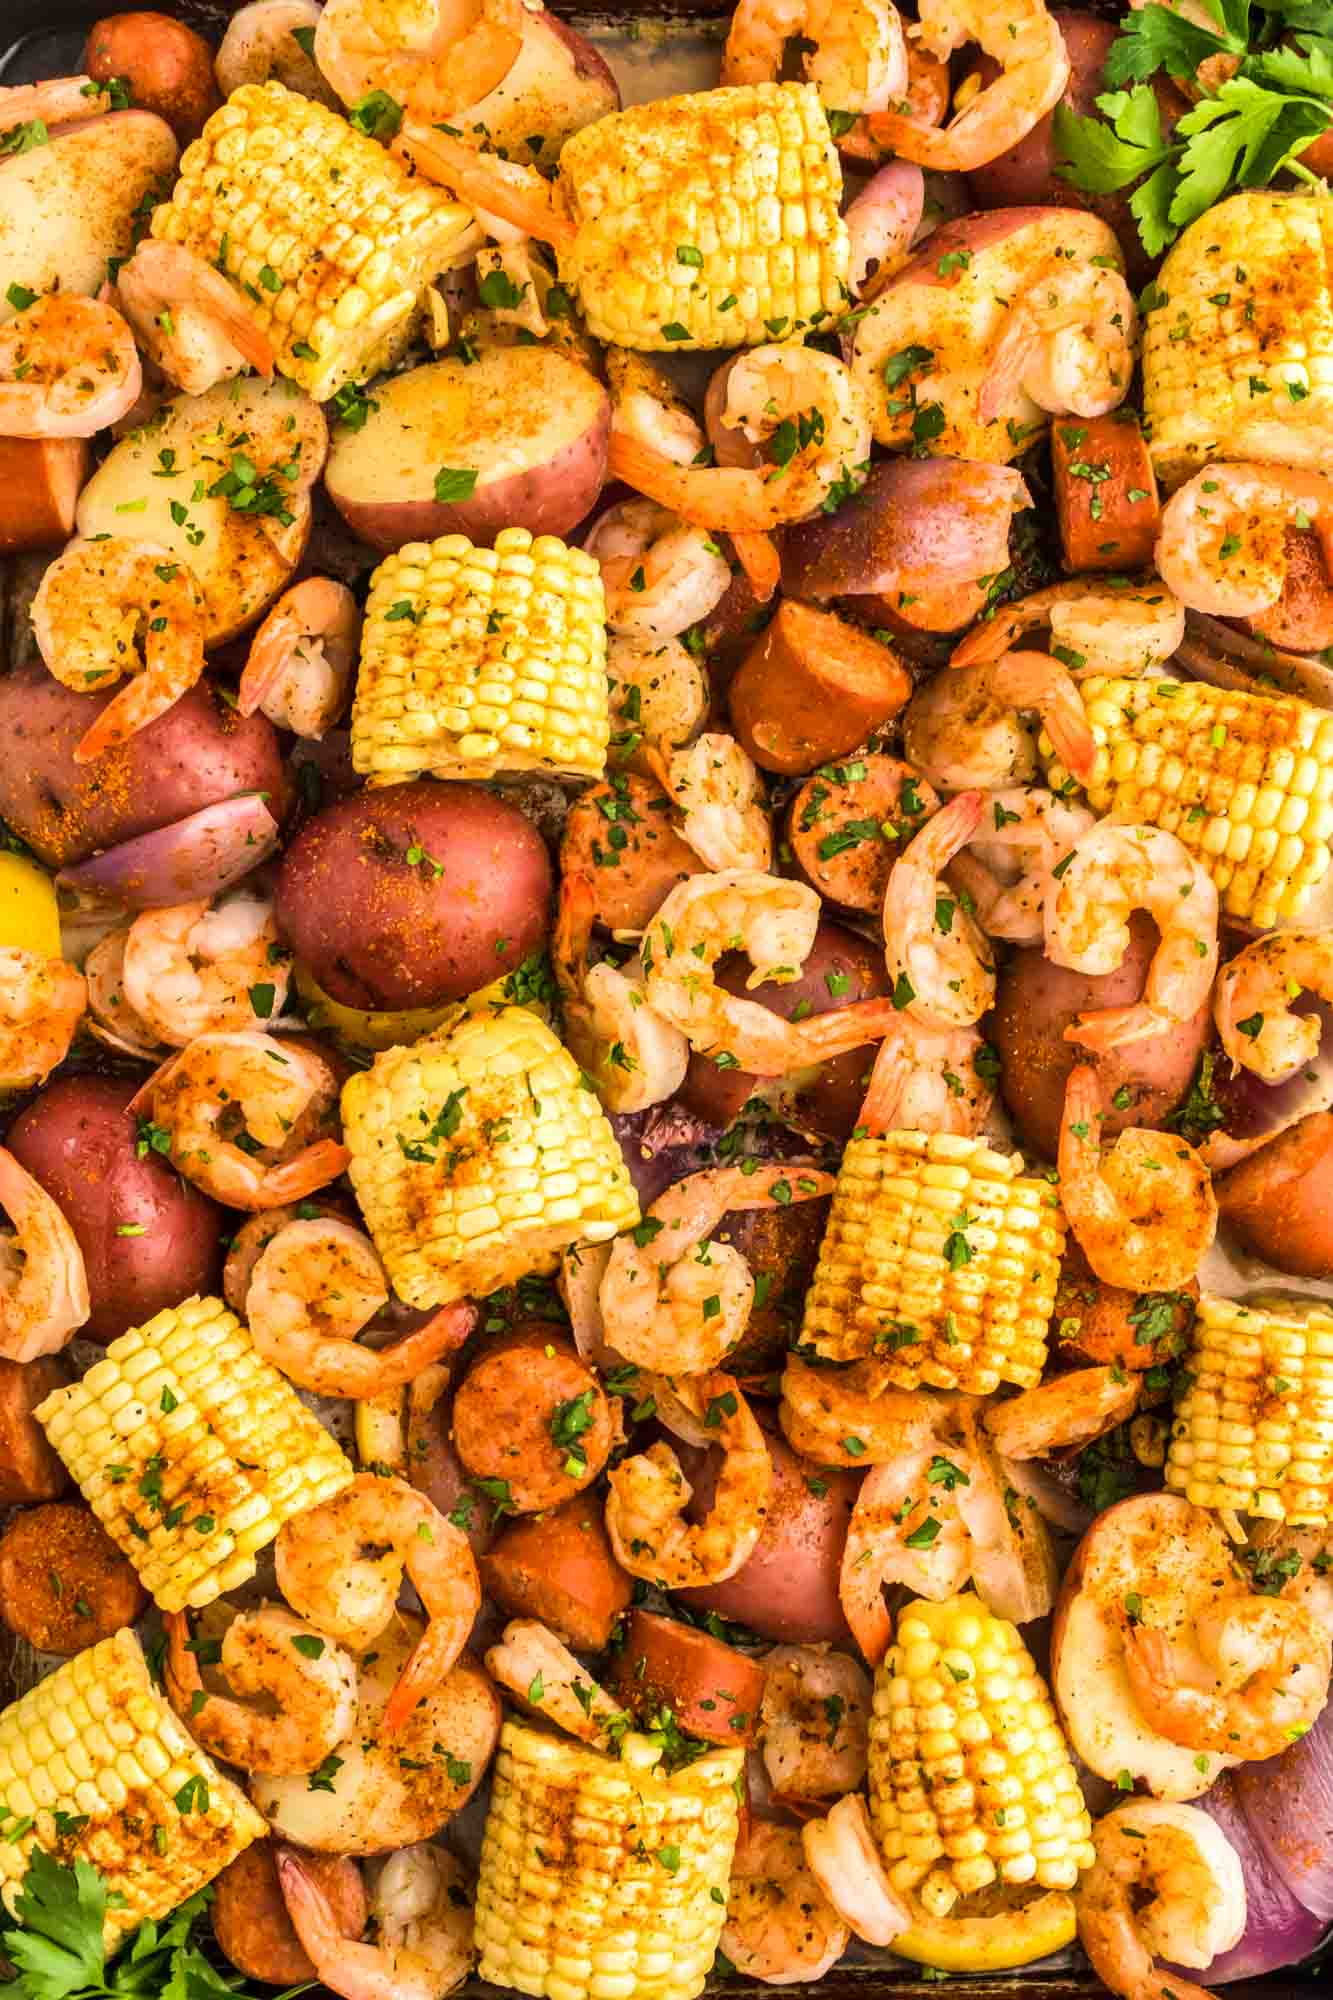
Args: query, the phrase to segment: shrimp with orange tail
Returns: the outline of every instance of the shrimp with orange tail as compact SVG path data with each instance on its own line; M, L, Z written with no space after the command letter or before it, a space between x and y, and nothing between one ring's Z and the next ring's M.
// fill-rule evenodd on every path
M1132 1127L1121 1132L1104 1155L1100 1130L1108 1108L1098 1071L1081 1063L1068 1078L1061 1123L1058 1157L1060 1198L1067 1222L1094 1273L1106 1283L1139 1293L1179 1289L1194 1278L1216 1234L1218 1209L1210 1175L1198 1151L1177 1135Z
M1093 418L1108 414L1125 400L1133 371L1137 331L1137 308L1123 275L1103 264L1052 264L1037 274L1012 304L1003 332L990 357L978 399L978 414L983 421L993 420L1021 393L1049 415Z
M1278 1756L1316 1721L1326 1704L1333 1663L1333 1639L1309 1611L1295 1600L1243 1592L1203 1608L1191 1626L1169 1632L1137 1622L1124 1613L1124 1667L1135 1704L1151 1729L1186 1748L1254 1761Z
M937 1027L906 1011L888 1025L880 1043L858 1122L872 1136L905 1129L973 1136L982 1129L993 1101L996 1058L976 1026Z
M1123 2000L1213 2000L1213 1995L1174 1974L1164 1975L1155 1960L1204 1969L1241 1940L1247 1920L1246 1886L1239 1856L1217 1823L1200 1807L1152 1799L1138 1799L1102 1816L1093 1826L1095 1860L1074 1891L1079 1939L1101 1981Z
M267 1695L276 1706L274 1713L205 1691L185 1612L163 1614L169 1641L164 1676L169 1700L202 1748L250 1773L297 1774L313 1771L353 1731L357 1712L357 1674L350 1656L284 1607L268 1604L234 1617L221 1639L221 1671L234 1695Z
M82 1251L65 1216L52 1198L6 1149L0 1148L0 1208L8 1219L9 1229L0 1231L0 1356L20 1364L60 1350L90 1315L90 1299Z
M240 291L221 272L184 246L150 238L141 243L115 277L115 298L149 357L186 394L200 394L250 368L269 378L274 370L273 346L250 312Z
M1062 664L1041 652L1019 651L1004 653L1000 658L938 672L915 692L903 716L904 754L920 773L941 790L992 789L1034 780L1038 770L1034 739L1019 717L1035 712L1066 768L1082 781L1091 776L1097 747L1076 682Z
M972 172L1019 144L1059 101L1070 78L1070 61L1060 28L1042 0L1012 0L1000 10L982 0L920 0L917 23L907 32L930 55L944 62L965 44L974 43L999 66L999 75L975 93L949 123L940 129L894 112L878 112L868 121L874 141L901 157L938 172Z
M259 710L271 721L301 737L318 740L339 719L347 703L357 664L361 614L349 587L326 577L309 577L284 592L254 634L238 689L238 711L245 717Z
M925 824L894 862L885 892L882 915L887 968L898 1007L932 1027L965 1028L978 1021L991 1005L995 990L994 964L985 936L959 903L942 894L942 870L976 832L985 802L980 791L967 791L956 796Z

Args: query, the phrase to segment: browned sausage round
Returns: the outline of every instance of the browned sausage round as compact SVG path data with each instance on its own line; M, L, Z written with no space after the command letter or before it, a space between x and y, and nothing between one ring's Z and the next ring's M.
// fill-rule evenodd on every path
M644 929L674 885L696 873L706 872L706 865L680 837L671 823L672 803L663 789L650 779L626 772L588 790L571 807L566 820L560 856L562 872L586 874L592 882L596 901L596 921L609 929Z
M133 103L166 119L182 145L190 144L221 100L215 80L211 48L200 36L170 15L151 11L138 11L108 16L92 27L84 53L84 69L90 77L102 81L120 77L128 84Z
M1178 1291L1137 1294L1108 1284L1095 1275L1072 1236L1067 1241L1051 1324L1061 1362L1117 1365L1130 1371L1143 1371L1169 1363L1183 1351L1200 1289L1195 1279Z
M615 1440L610 1408L599 1382L558 1327L543 1321L527 1321L508 1335L484 1346L457 1390L453 1405L453 1441L460 1460L476 1481L498 1481L506 1490L496 1495L520 1514L559 1504L590 1484L602 1471Z
M728 699L737 736L756 763L766 770L788 775L801 775L855 748L904 706L913 688L910 676L890 648L836 614L787 598L746 657L731 683Z
M265 1839L252 1844L215 1878L211 1920L216 1943L232 1965L246 1976L276 1987L315 1979L315 1969L298 1938L288 1914L277 1876L272 1841ZM367 1902L360 1870L354 1859L300 1851L302 1863L328 1897L343 1935L353 1939L361 1937L367 1918Z
M937 793L907 764L890 756L870 755L822 767L799 788L789 805L785 832L797 867L815 889L828 900L847 909L879 914L893 860L939 804Z
M982 582L941 583L927 589L848 595L844 607L869 625L885 628L897 638L924 634L950 634L961 631L979 617L987 602L988 590Z
M615 1655L610 1686L641 1721L662 1707L670 1708L679 1729L713 1743L752 1742L756 1734L767 1676L763 1664L704 1632L637 1607L631 1613L624 1644Z
M584 1494L551 1511L509 1524L479 1565L485 1591L509 1616L537 1618L576 1650L599 1651L608 1645L616 1621L631 1601L632 1581L616 1562L605 1529L601 1502Z
M74 532L76 501L89 470L90 448L85 439L34 439L0 438L0 555L61 546Z
M751 1378L780 1367L786 1350L799 1329L805 1293L811 1284L831 1204L829 1198L818 1198L772 1208L727 1213L712 1233L712 1240L733 1246L745 1257L755 1284L755 1303L740 1343L727 1355L728 1372ZM751 1393L766 1393L752 1382L746 1383Z
M71 1485L69 1474L32 1413L53 1390L70 1384L74 1374L64 1356L53 1354L22 1363L0 1358L0 1502L19 1504L58 1499Z
M1087 420L1057 419L1052 428L1051 449L1055 496L1066 567L1075 574L1091 571L1121 571L1150 564L1160 521L1160 505L1155 476L1135 411L1122 408L1107 416Z
M1277 648L1302 653L1320 652L1333 645L1333 587L1317 535L1311 530L1288 527L1285 531L1286 573L1280 598L1273 606L1248 621L1251 630Z
M491 1546L502 1511L474 1488L454 1446L450 1430L450 1398L446 1370L427 1369L411 1384L408 1401L407 1466L409 1480L466 1536L477 1557Z
M1333 1277L1333 1112L1312 1113L1221 1176L1214 1182L1222 1218L1248 1252L1295 1276L1313 1278Z
M11 1629L41 1651L71 1656L137 1620L149 1599L134 1570L89 1509L80 1503L53 1503L20 1513L0 1537L0 1614Z

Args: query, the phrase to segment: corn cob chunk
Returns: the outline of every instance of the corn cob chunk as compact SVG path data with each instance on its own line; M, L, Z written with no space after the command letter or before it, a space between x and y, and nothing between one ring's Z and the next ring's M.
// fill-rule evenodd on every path
M352 724L353 766L378 786L399 783L428 772L440 778L484 777L500 769L536 769L567 776L598 777L604 772L609 734L604 590L595 558L555 538L512 526L498 533L493 549L476 547L461 533L410 545L387 558L375 571L366 610Z
M1145 426L1157 475L1171 488L1214 459L1250 460L1324 470L1333 447L1333 218L1322 195L1251 190L1219 203L1184 231L1166 259L1151 294L1160 301L1146 313L1143 352Z
M447 1032L380 1054L370 1068L347 1079L342 1100L345 1138L352 1154L349 1171L365 1221L397 1293L412 1306L427 1307L492 1290L531 1272L553 1270L559 1250L576 1241L604 1241L639 1220L639 1207L618 1142L594 1094L584 1087L578 1067L549 1027L528 1009L512 1007L490 1018L470 1015Z
M852 1139L844 1152L813 1284L807 1294L801 1339L828 1360L855 1360L874 1353L892 1385L908 1388L926 1385L986 1396L1003 1381L1031 1387L1041 1379L1066 1230L1057 1197L1048 1182L1023 1175L1021 1157L994 1152L980 1139L899 1130L880 1137Z
M353 1478L353 1467L278 1370L256 1353L245 1326L217 1299L194 1296L116 1339L80 1381L52 1392L37 1408L37 1418L92 1509L162 1609L200 1608L254 1576L257 1552L273 1541L284 1521L334 1494Z
M274 82L244 85L209 119L199 138L186 149L171 199L154 210L152 236L184 245L235 281L273 346L278 367L321 402L345 385L381 371L399 358L419 325L427 286L449 263L471 223L470 212L421 179L413 179L388 152L331 110Z
M602 340L639 350L733 347L800 335L846 310L850 243L839 210L842 187L838 157L817 92L812 85L767 83L662 99L601 119L567 140L561 156L561 183L579 227L571 247L561 253L561 278L577 289L590 332Z
M1333 1521L1333 1314L1326 1303L1285 1298L1251 1300L1245 1305L1205 1293L1199 1300L1183 1395L1173 1419L1165 1473L1166 1486L1195 1504L1235 1515L1245 1513L1300 1525L1326 1526Z
M627 1733L618 1758L512 1720L502 1727L476 1897L475 1933L481 1979L553 2000L688 2000L703 1990L725 1918L726 1891L738 1830L738 1795L745 1752L739 1747L719 1748L668 1776L660 1768L661 1749L645 1737Z
M70 1867L77 1859L90 1863L124 1902L106 1913L106 1945L146 1920L161 1918L210 1881L266 1829L266 1823L235 1784L199 1749L150 1679L139 1640L128 1627L77 1654L0 1714L0 1886L8 1904L27 1869L31 1849L41 1847Z
M1087 794L1093 809L1125 823L1154 825L1174 833L1208 869L1227 913L1263 929L1299 914L1329 866L1333 821L1333 716L1297 698L1218 689L1202 683L1091 676L1079 688L1097 748ZM1039 745L1053 788L1075 785L1043 733Z

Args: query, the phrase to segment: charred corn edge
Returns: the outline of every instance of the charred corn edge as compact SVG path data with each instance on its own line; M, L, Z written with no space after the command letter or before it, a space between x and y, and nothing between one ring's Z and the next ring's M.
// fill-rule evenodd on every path
M634 349L729 348L802 335L839 317L848 306L849 238L840 211L843 178L818 91L807 83L765 83L660 99L603 118L567 139L561 155L561 181L578 227L573 241L560 255L561 280L577 289L590 332L603 341Z
M1002 1382L1034 1387L1043 1370L1065 1236L1057 1194L1048 1182L1023 1175L1021 1156L997 1153L981 1139L899 1131L849 1142L843 1157L813 1282L807 1294L800 1338L827 1359L850 1360L874 1353L896 1387L930 1386L988 1395Z
M630 1733L618 1759L511 1719L502 1726L476 1896L476 1938L482 1979L554 2000L692 2000L704 1987L725 1919L725 1900L738 1826L738 1796L745 1753L739 1746L720 1748L666 1777L658 1769L661 1752L648 1738Z
M1204 1507L1283 1521L1292 1526L1323 1526L1333 1520L1333 1313L1323 1301L1260 1297L1241 1303L1206 1293L1200 1297L1185 1374L1186 1388L1173 1417L1164 1478L1167 1488Z
M11 1915L32 1848L41 1846L67 1865L85 1859L125 1901L106 1915L107 1946L149 1918L161 1918L213 1879L238 1854L267 1831L266 1823L235 1784L198 1748L152 1683L139 1641L128 1627L74 1656L0 1714L0 1785L4 1838L0 1842L0 1893ZM57 1833L56 1813L87 1822L74 1832Z
M78 1382L51 1392L35 1414L92 1509L162 1609L200 1608L253 1576L258 1552L275 1538L284 1521L338 1492L354 1475L339 1447L276 1368L258 1356L246 1328L219 1299L194 1296L120 1336Z
M152 236L190 249L230 277L274 348L277 366L318 401L329 400L345 383L378 373L399 357L417 328L428 283L448 264L451 251L471 222L470 212L422 179L413 179L391 154L328 108L272 82L239 87L210 119L182 157L176 187L152 217Z
M594 1094L585 1087L578 1066L550 1028L530 1010L508 1006L493 1016L468 1016L447 1032L378 1055L370 1068L348 1079L341 1098L350 1177L368 1228L398 1294L420 1308L483 1293L530 1272L553 1270L558 1250L574 1241L604 1241L638 1221L640 1208L618 1142Z
M553 537L510 526L496 536L493 548L478 547L460 533L411 544L381 562L372 579L363 628L352 723L353 766L377 784L401 783L427 772L442 778L482 777L501 769L538 769L564 776L596 778L604 773L610 731L606 669L606 604L599 566L592 556Z
M1085 711L1097 748L1086 793L1093 810L1123 823L1145 823L1170 831L1208 868L1226 913L1263 929L1298 915L1328 869L1333 830L1333 716L1294 697L1216 689L1203 683L1093 676L1081 683ZM1038 743L1052 788L1077 787L1043 732Z

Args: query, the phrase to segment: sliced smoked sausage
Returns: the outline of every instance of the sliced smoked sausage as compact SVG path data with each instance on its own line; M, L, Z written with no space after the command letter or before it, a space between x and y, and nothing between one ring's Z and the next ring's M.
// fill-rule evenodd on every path
M58 1499L71 1485L68 1472L32 1413L52 1391L70 1384L74 1375L67 1361L56 1353L22 1363L0 1358L0 1502L21 1504Z
M148 1597L128 1559L119 1551L89 1508L79 1503L55 1503L20 1512L0 1537L0 1614L11 1629L41 1651L70 1656L133 1623L146 1608Z
M479 1565L485 1591L509 1616L537 1618L577 1651L600 1651L608 1645L615 1623L631 1601L632 1581L615 1560L606 1532L601 1501L583 1494L544 1514L519 1520L506 1527Z
M671 889L692 874L706 872L706 865L681 838L672 824L673 803L657 782L634 773L621 773L585 791L571 807L566 820L560 855L561 873L586 875L593 883L596 921L610 930L645 928Z
M891 756L869 755L822 767L799 788L789 805L785 833L798 869L824 898L846 909L879 914L893 861L940 803L934 790L907 764Z
M1106 416L1087 420L1057 419L1053 426L1051 447L1055 497L1066 566L1074 575L1089 571L1120 571L1150 565L1160 522L1160 504L1154 472L1135 412L1123 408Z
M624 1644L616 1654L611 1685L630 1710L644 1720L663 1705L671 1710L680 1729L712 1743L753 1742L757 1730L766 1680L762 1663L705 1632L637 1607L631 1612Z
M729 706L737 735L758 766L782 774L799 776L854 749L904 706L912 691L911 677L896 655L876 638L833 613L788 598L747 655L729 687Z
M485 1345L458 1387L453 1404L453 1442L461 1462L476 1481L500 1481L506 1490L495 1495L516 1512L528 1513L559 1504L592 1483L604 1467L615 1438L609 1403L598 1380L557 1325L530 1320L508 1335Z

